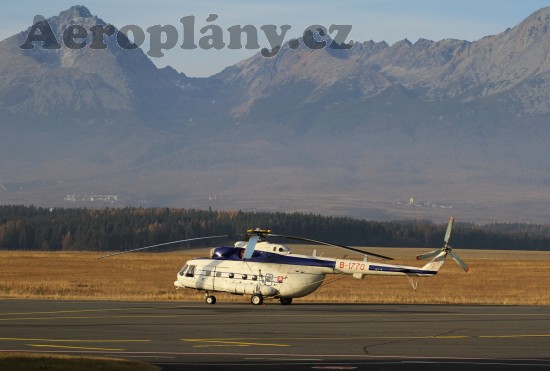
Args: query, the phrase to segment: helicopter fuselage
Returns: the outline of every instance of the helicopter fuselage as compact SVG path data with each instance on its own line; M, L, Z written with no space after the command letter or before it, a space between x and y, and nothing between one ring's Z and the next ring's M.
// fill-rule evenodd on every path
M290 298L296 298L305 296L316 290L322 283L326 275L334 272L334 259L318 258L294 254L282 255L274 253L255 251L251 259L243 260L239 255L243 250L239 248L218 248L229 255L224 257L219 256L212 258L199 258L188 261L178 274L175 286L203 290L209 292L220 291L235 294L260 294L265 297Z

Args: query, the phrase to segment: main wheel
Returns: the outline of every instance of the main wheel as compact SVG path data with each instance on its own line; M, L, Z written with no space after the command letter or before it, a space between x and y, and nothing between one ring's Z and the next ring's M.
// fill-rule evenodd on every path
M254 305L261 305L263 303L263 299L262 295L258 294L256 294L251 297L250 302Z
M283 305L290 305L292 302L292 298L280 298L280 303Z
M209 304L215 304L216 302L216 297L214 296L207 296L205 299L206 303Z

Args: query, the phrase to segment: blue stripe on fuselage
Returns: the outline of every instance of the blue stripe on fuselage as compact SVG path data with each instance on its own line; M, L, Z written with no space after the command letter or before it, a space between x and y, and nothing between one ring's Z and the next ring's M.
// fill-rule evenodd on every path
M408 274L420 274L433 275L437 273L437 271L424 270L420 269L414 269L399 267L390 267L384 266L370 265L369 268L370 271L388 272L392 272Z
M289 255L285 255L255 250L251 258L246 260L250 262L267 263L293 265L299 265L331 268L335 268L335 261L329 261L312 257L311 258L305 257L300 257ZM242 248L228 247L221 247L215 249L213 258L211 259L218 260L243 261L239 255L239 253L244 250ZM200 258L203 259L210 259L208 258Z

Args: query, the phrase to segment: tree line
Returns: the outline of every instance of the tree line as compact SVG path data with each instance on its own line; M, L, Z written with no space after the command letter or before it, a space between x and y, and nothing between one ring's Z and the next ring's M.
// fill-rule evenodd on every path
M0 206L0 249L11 249L53 251L112 251L129 249L183 239L216 235L242 235L246 230L255 228L270 229L277 234L297 236L341 244L361 246L400 247L442 247L447 222L435 223L424 221L371 221L346 217L337 217L298 213L228 211L163 208L106 208L98 209L76 208L44 208L32 206L7 206ZM513 250L550 250L550 230L548 225L494 223L481 225L470 223L456 223L451 240L452 247L459 248ZM238 236L224 241L199 241L188 244L193 247L209 246L223 244L227 245L237 240Z

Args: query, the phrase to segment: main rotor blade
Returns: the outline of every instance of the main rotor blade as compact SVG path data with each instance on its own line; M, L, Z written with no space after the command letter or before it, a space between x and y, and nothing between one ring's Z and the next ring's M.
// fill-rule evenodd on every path
M258 241L260 237L259 235L254 235L252 236L251 236L246 246L246 248L244 252L243 259L249 259L251 258L254 251L255 246Z
M454 220L454 219L452 216L449 220L448 227L447 225L446 233L444 239L445 244L447 245L449 242L453 226Z
M393 258L373 253L354 248L343 245L315 240L306 238L291 236L277 235L271 234L267 236L286 238L287 239L297 240L300 241L311 242L323 245L337 247L345 249L356 252L361 254L370 256L384 260L394 260Z
M442 250L440 249L430 252L425 254L419 255L415 258L418 260L421 260L433 257L439 254Z
M181 240L169 242L158 244L148 246L124 251L111 254L99 257L96 259L101 259L109 257L123 254L147 249L162 246L173 244L186 242L200 240L210 239L226 237L230 237L232 235L218 235L220 236L215 236L201 237Z
M451 250L450 253L454 260L463 268L466 273L469 272L469 267L454 253L455 252Z

